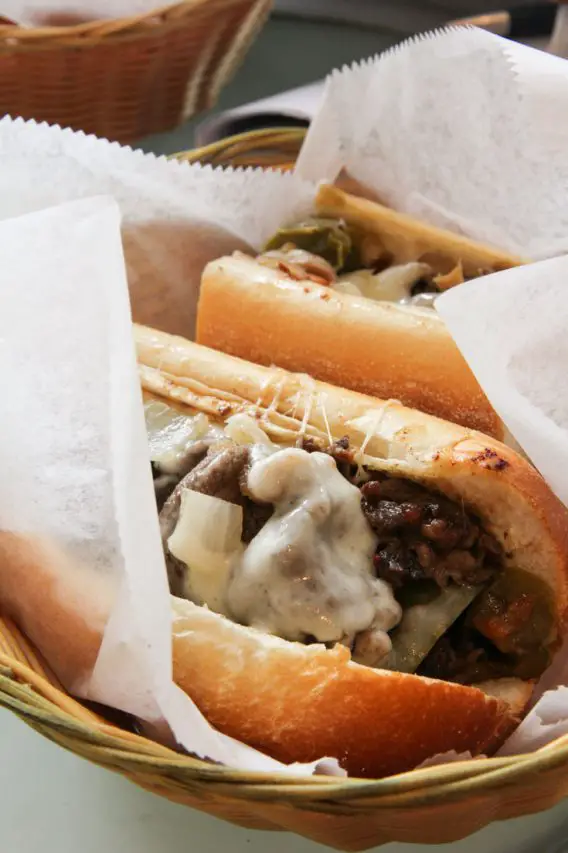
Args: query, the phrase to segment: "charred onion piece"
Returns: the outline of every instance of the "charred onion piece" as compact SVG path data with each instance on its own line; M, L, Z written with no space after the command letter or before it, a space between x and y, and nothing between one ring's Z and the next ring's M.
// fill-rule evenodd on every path
M296 281L311 280L318 284L329 285L335 281L336 277L334 269L325 259L302 249L295 248L293 244L285 244L281 249L270 251L258 256L257 260L261 265L280 270Z

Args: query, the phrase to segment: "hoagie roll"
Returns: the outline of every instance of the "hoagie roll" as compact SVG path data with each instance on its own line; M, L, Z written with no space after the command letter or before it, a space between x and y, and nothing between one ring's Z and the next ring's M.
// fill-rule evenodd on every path
M256 259L240 253L211 262L203 273L198 313L197 339L201 343L264 365L274 364L293 371L305 371L319 379L380 397L393 397L409 405L503 439L504 428L434 308L437 294L466 280L522 263L519 258L416 220L368 200L352 196L335 187L321 187L317 201L317 218L283 228Z
M433 754L451 751L491 754L520 720L537 680L564 636L567 604L568 514L529 463L492 438L407 408L279 370L261 367L140 326L135 331L158 510L171 591L174 678L218 729L288 763L332 756L353 776L378 777L411 769ZM5 536L0 537L0 607L17 621L66 681L83 656L93 662L102 635L101 602L82 618L66 597L50 594L49 561L35 560L33 584L29 584L30 566L12 558Z

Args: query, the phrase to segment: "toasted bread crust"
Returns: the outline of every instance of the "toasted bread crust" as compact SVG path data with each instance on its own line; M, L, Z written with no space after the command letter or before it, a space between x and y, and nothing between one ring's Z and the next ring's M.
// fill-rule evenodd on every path
M484 694L481 690L368 669L350 662L348 650L340 646L333 650L283 641L233 623L211 611L172 597L173 669L175 682L191 697L210 722L221 731L246 742L285 762L315 760L326 755L338 757L351 775L378 776L410 769L434 753L456 748L476 754L496 748L516 722L527 686L519 682L501 687L496 698ZM11 617L40 651L66 688L83 696L82 686L95 665L115 592L95 573L64 565L65 557L48 543L0 533L0 558L7 571L0 572L0 613Z
M265 366L274 364L291 371L304 371L318 379L378 397L395 397L407 405L502 438L504 428L441 319L432 311L380 302L339 292L309 281L291 281L283 272L262 266L246 256L232 256L211 262L203 272L198 310L197 339L200 343Z
M509 253L476 241L464 236L432 225L383 205L374 200L357 196L331 185L321 185L316 198L316 206L318 215L341 219L379 237L383 246L392 255L394 263L403 263L420 259L425 255L435 255L432 259L435 265L436 256L456 264L461 263L465 276L476 277L482 272L493 272L523 264L522 259Z
M312 761L326 755L336 757L351 776L380 777L411 769L433 755L454 749L476 755L495 749L518 719L506 700L507 690L500 699L488 696L481 690L404 674L375 670L351 662L348 650L338 645L333 650L283 641L234 623L178 598L173 602L174 670L176 682L195 699L205 716L220 730L246 742L284 762Z
M307 281L291 281L284 271L263 267L251 258L232 256L211 262L203 273L198 311L197 342L264 365L274 364L291 371L305 371L320 380L379 397L395 397L405 404L504 439L504 428L440 318L431 311L353 296ZM467 278L523 264L519 257L434 226L334 186L324 185L319 189L316 199L317 214L342 220L377 238L395 264L425 259L439 274L460 263Z
M222 731L244 739L283 761L311 760L324 753L339 755L351 774L377 776L409 769L434 753L454 749L490 755L512 731L530 699L533 685L508 678L471 688L405 675L368 669L352 663L343 647L330 651L269 638L178 601L174 604L174 651L176 680L193 694L204 712ZM305 421L315 435L338 438L348 434L355 447L365 446L366 462L376 468L416 480L461 501L476 512L505 548L507 564L538 576L553 589L561 637L565 629L568 604L568 513L529 462L493 438L405 407L395 401L383 401L276 369L257 365L139 326L135 331L143 387L147 391L222 418L244 410L257 415L276 440L284 427L293 438Z
M69 562L65 554L50 542L44 539L26 537L0 531L0 614L11 618L41 653L63 685L72 691L80 691L81 684L94 668L115 593L115 587L111 580Z

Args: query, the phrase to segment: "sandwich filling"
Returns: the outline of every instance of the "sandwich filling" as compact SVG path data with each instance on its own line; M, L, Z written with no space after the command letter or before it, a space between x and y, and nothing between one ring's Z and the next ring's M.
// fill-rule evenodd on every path
M354 660L362 664L470 684L500 677L537 678L547 666L556 635L553 601L548 586L524 571L506 568L503 547L472 512L447 497L410 480L375 470L345 439L328 444L303 436L292 447L273 443L256 419L244 414L234 415L223 424L212 422L203 414L187 415L156 399L145 403L151 458L171 593L195 601L239 623L295 642L348 645Z
M466 281L461 264L447 258L426 255L406 263L395 263L376 235L364 235L357 229L339 220L314 217L278 231L267 243L264 251L256 258L260 264L274 268L287 277L295 281L309 280L337 291L378 301L384 301L421 308L433 308L436 298L442 291ZM478 276L483 275L490 271L479 269Z

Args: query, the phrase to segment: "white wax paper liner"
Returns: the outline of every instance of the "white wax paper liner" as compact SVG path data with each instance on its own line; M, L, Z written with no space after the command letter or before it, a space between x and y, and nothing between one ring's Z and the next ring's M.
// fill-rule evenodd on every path
M68 130L5 118L0 123L0 220L65 202L98 194L110 194L117 200L122 214L122 231L134 320L189 337L193 334L198 289L202 269L207 261L238 248L259 247L284 222L301 217L311 210L314 186L292 175L258 170L222 170L170 161Z
M531 258L549 257L568 248L568 62L475 28L448 28L410 40L376 58L330 74L321 106L314 118L298 161L297 173L308 180L334 180L342 167L391 206L440 225Z
M104 576L117 592L94 673L82 681L81 694L153 722L165 718L178 742L192 753L247 770L288 770L296 775L313 773L318 764L285 766L215 731L172 680L171 609L152 482L134 346L117 204L109 197L79 201L0 223L0 266L3 272L0 293L0 366L2 487L0 491L0 528L49 540L71 559L61 563ZM336 762L324 762L326 772L337 770ZM89 613L89 602L81 601L80 611ZM72 580L61 571L60 584Z
M566 378L568 366L568 257L561 257L525 266L467 283L451 290L438 299L437 308L491 403L516 439L562 501L568 506L568 399Z
M559 498L568 506L568 400L566 378L568 363L568 304L566 286L568 279L568 257L560 257L525 266L469 282L451 290L438 299L437 308L492 405ZM551 741L561 734L568 733L568 689L564 685L568 685L568 645L565 645L537 689L534 708L502 750L502 755L528 751Z

